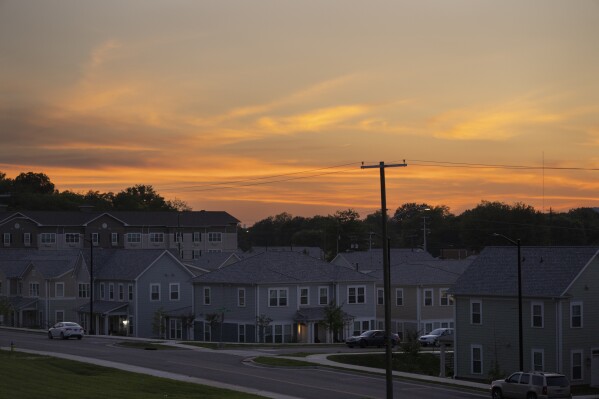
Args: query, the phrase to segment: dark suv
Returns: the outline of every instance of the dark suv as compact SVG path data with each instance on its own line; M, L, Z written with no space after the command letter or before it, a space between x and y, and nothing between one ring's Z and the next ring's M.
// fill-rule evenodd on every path
M568 379L564 375L555 373L548 373L536 371L526 372L518 372L511 374L507 379L493 381L491 385L491 393L493 399L509 398L512 399L530 399L571 398L570 385Z

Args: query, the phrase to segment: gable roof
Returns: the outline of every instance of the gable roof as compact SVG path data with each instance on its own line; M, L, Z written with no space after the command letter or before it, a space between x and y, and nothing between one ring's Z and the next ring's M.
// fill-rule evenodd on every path
M522 295L529 297L544 297L555 298L563 296L571 283L591 260L597 256L599 247L521 247L521 253ZM513 246L486 247L456 282L450 293L457 296L517 296L517 248Z
M259 284L288 283L292 284L301 283L322 283L359 281L364 282L375 282L375 278L342 266L331 264L322 260L292 251L284 252L264 252L197 277L192 282L197 283L223 283L246 284Z
M75 269L80 255L80 250L58 250L46 251L34 249L4 249L0 251L0 268L8 278L19 278L23 276L31 265L47 278L55 278Z
M240 256L245 257L253 256L259 253L266 252L271 252L292 251L301 253L320 259L324 259L324 251L320 247L298 246L267 246L269 247L261 246L254 246L249 250L241 253Z
M183 261L186 266L197 268L206 271L212 271L222 267L226 263L238 261L240 258L237 254L228 252L201 252L201 256L195 259L191 260L187 260Z

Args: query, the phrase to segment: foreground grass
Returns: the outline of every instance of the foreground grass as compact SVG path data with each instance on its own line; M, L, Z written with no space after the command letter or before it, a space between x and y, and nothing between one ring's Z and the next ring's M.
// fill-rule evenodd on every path
M267 356L263 357L257 357L252 360L257 363L270 366L285 367L313 367L317 366L317 364L305 361L298 360L278 357L272 357Z
M396 371L435 376L439 376L439 358L435 355L427 353L420 353L415 355L406 353L394 353L393 356L392 368ZM329 359L340 363L357 365L375 368L385 368L385 353L376 353L374 354L353 354L333 355L328 357Z
M83 363L50 357L34 355L16 352L0 351L0 398L37 399L41 397L48 399L62 399L66 396L77 398L95 399L118 398L137 399L210 398L239 399L262 398L258 396L228 390L144 375Z

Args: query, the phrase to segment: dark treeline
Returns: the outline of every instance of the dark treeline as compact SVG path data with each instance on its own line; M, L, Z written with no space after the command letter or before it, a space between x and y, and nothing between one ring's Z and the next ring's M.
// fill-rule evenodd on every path
M520 203L509 205L499 202L482 201L479 205L458 215L452 214L447 206L410 203L402 205L394 211L389 210L388 231L392 248L424 248L425 234L427 251L438 257L442 250L462 249L476 253L488 245L511 245L503 239L493 236L494 232L521 241L522 245L599 245L599 212L591 208L579 208L560 213L542 213L527 205ZM322 248L329 260L339 252L382 247L381 236L381 215L379 211L362 218L355 210L338 210L334 215L307 217L294 216L284 213L261 220L250 227L239 229L239 247L245 250L258 246L312 246ZM95 210L176 211L190 210L186 203L176 199L172 201L166 200L149 185L136 185L115 193L103 193L96 191L80 194L69 191L59 192L45 173L22 173L12 180L0 171L0 204L7 205L7 210L77 210L82 206L93 206Z
M423 248L426 228L426 248L433 256L440 256L442 250L462 249L476 253L486 246L495 245L512 245L501 238L494 236L494 232L516 240L520 238L522 245L533 245L562 246L599 245L599 212L591 208L577 208L564 213L542 213L527 205L519 203L512 206L498 202L482 201L478 206L457 216L449 212L449 207L410 203L402 205L389 215L388 230L392 248ZM239 238L241 247L264 246L316 246L324 248L327 258L331 258L338 252L382 247L381 237L382 223L380 211L362 218L352 208L327 216L297 217L284 213L261 220L248 229L241 231Z
M70 191L58 191L48 176L42 173L29 172L20 174L13 179L7 178L5 173L0 172L0 204L6 205L8 210L77 210L82 206L92 206L97 210L162 211L178 211L189 210L188 205L179 200L167 201L161 196L149 185L136 185L125 189L115 194L111 192L105 193L90 190L85 194L81 194Z

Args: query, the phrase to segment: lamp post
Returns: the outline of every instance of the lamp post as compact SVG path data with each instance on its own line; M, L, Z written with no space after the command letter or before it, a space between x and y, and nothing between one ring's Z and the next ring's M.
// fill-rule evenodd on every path
M385 350L386 385L386 395L387 399L393 399L392 361L391 326L391 295L390 272L389 243L387 237L387 218L386 199L385 176L385 167L407 167L405 160L403 164L395 164L385 165L384 162L380 162L379 165L366 166L362 165L361 169L372 168L380 168L381 206L382 225L383 255L384 279L384 294L385 342L386 352Z
M426 219L429 217L425 216L422 216L423 222L423 249L426 253L427 251L427 234ZM423 209L423 213L424 212L430 211L430 208L427 208Z
M500 237L514 245L517 246L517 252L518 260L517 258L518 274L518 310L519 318L518 322L519 338L519 370L524 372L523 348L523 344L522 305L522 287L521 264L521 244L520 239L514 240L502 234L494 233L493 236Z
M93 291L94 284L93 279L94 281L93 262L93 250L94 244L93 237L93 233L90 233L90 240L83 238L86 243L87 241L90 245L90 271L89 269L90 275L90 310L89 314L90 322L89 334L95 334L94 327L93 305L94 303L94 289Z

